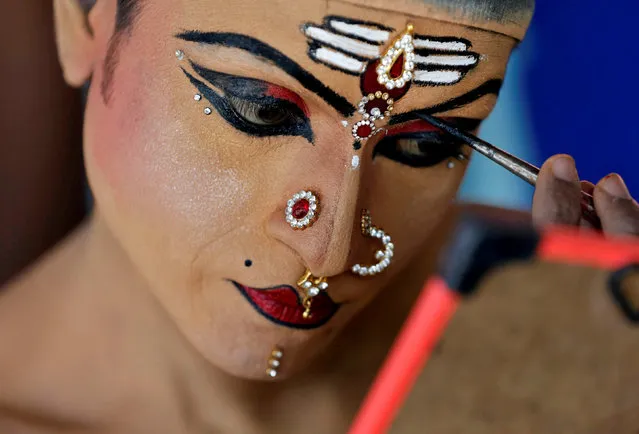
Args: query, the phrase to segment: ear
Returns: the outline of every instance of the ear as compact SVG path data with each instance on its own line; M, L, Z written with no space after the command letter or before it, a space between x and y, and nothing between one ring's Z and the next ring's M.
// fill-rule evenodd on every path
M95 61L95 57L97 52L93 35L87 24L86 15L78 0L54 0L54 13L56 28L56 37L59 57L66 82L71 86L80 87L90 78Z

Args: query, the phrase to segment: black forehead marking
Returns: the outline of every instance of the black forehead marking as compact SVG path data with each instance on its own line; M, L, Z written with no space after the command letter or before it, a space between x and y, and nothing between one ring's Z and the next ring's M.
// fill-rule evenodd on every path
M424 113L432 115L442 113L468 105L487 95L493 95L498 96L504 80L498 79L491 79L478 87L460 96L451 99L442 103L429 107L395 115L390 118L389 125L397 124L413 120L419 119L414 113Z
M257 39L246 35L234 33L189 31L185 31L175 36L186 41L212 45L217 45L244 50L278 67L295 79L307 89L324 99L327 103L345 117L351 117L357 109L349 101L325 85L291 59L273 47Z

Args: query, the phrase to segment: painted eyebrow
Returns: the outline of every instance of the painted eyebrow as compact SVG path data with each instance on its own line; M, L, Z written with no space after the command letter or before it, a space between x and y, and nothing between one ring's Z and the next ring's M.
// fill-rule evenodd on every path
M482 97L488 95L493 95L498 96L504 80L498 79L493 79L486 82L474 89L460 96L451 99L442 103L433 106L415 110L408 112L395 115L390 117L388 124L393 125L417 119L416 113L424 113L432 115L445 112L466 106L476 101Z
M297 81L308 90L314 93L323 99L338 112L346 117L352 116L356 110L355 106L320 81L309 72L304 69L291 59L276 49L261 41L249 36L236 33L214 32L186 31L176 35L176 37L185 41L213 45L219 45L231 48L241 49L278 67Z

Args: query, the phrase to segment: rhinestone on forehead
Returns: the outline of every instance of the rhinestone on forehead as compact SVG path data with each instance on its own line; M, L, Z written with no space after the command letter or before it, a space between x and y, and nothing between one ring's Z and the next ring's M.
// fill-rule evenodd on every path
M358 105L358 112L363 119L355 123L352 129L352 136L359 141L364 141L379 131L375 126L374 121L383 119L391 114L395 102L406 94L413 78L414 62L415 58L413 36L413 27L410 23L406 29L388 48L381 58L370 62L361 77L360 87L364 95Z
M376 69L378 79L378 83L383 85L389 90L396 88L403 88L406 84L412 80L413 75L415 55L412 34L412 26L410 25L406 32L402 37L394 42L393 46L389 48L382 58ZM402 66L401 71L397 66L398 64Z

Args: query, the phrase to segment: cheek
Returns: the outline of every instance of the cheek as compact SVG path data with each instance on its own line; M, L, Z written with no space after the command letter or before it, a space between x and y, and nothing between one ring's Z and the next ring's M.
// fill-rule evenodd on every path
M112 98L107 106L103 105L99 89L93 89L87 115L87 158L97 201L107 194L115 205L140 215L146 220L161 220L161 224L180 225L179 229L171 229L183 236L186 229L195 236L200 237L226 231L239 220L248 198L246 183L237 167L225 163L223 137L213 136L203 128L211 119L205 116L193 100L188 88L180 79L179 70L171 53L157 53L149 59L127 58L126 51L149 52L134 47L124 51L114 78Z
M380 164L375 178L373 191L380 192L379 196L371 200L378 205L377 212L373 216L374 221L378 220L389 232L398 247L398 252L402 256L415 254L415 249L422 247L424 242L432 236L435 229L449 210L463 177L465 164L457 163L455 169L447 169L447 160L434 167L419 169L409 169L392 164L385 161Z

